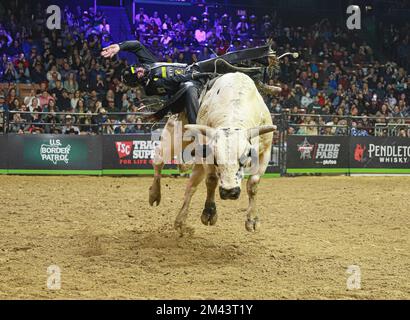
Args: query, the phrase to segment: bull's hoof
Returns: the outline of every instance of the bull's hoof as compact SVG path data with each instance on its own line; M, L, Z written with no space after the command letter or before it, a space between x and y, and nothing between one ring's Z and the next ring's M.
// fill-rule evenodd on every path
M151 187L150 189L149 198L149 202L150 206L153 206L155 203L155 206L158 206L160 203L161 199L161 195L162 194L158 193L151 192Z
M188 226L184 223L177 221L175 221L174 226L175 230L178 232L180 237L188 236L192 236L193 235L195 231L194 228Z
M216 224L218 217L216 208L216 204L213 202L211 203L205 203L205 207L202 213L201 217L201 221L204 225L209 226L209 225L212 226Z
M160 179L158 178L154 178L154 181L152 185L149 189L149 202L150 206L153 206L155 202L156 206L157 206L160 204L161 198L161 192Z
M245 222L245 227L248 232L255 232L259 230L260 230L260 222L258 218L254 218L256 219L247 219Z

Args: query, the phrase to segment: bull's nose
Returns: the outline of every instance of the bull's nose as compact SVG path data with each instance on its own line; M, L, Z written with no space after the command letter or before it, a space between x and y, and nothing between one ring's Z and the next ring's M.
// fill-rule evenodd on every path
M241 190L240 187L236 187L231 189L225 189L221 187L219 187L219 191L221 199L226 200L228 199L235 200L239 198Z

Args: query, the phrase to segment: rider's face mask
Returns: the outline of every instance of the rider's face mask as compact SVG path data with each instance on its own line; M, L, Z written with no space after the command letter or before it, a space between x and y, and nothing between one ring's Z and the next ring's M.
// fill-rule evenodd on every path
M145 69L141 67L137 67L135 70L135 74L136 74L138 79L140 80L144 78L145 74Z
M130 86L136 86L139 84L144 84L146 76L146 71L143 67L131 66L129 67L123 71L122 76L122 81L126 84Z

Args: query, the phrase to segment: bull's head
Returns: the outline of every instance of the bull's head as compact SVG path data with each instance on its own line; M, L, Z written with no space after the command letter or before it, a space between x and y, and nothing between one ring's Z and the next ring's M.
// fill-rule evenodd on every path
M238 199L241 191L241 182L244 176L246 170L252 170L252 173L259 168L259 136L274 131L277 126L263 126L245 130L237 128L219 128L217 129L202 125L186 125L185 128L190 132L198 133L206 137L206 148L199 147L195 150L203 150L201 158L205 159L204 163L210 165L214 165L217 176L218 175L220 182L219 190L221 199Z

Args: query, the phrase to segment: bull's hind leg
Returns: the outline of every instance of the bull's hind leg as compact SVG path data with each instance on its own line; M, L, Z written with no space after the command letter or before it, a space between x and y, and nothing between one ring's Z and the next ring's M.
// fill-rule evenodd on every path
M201 216L201 220L204 225L215 225L218 217L216 208L215 199L215 191L218 184L218 178L214 170L212 172L208 172L206 180L207 192L207 196L204 209Z
M165 163L171 163L172 159L174 158L174 154L180 151L179 145L175 146L175 141L182 141L182 129L184 121L185 121L182 115L170 117L167 122L161 135L161 140L160 144L156 147L155 152L153 164L154 170L154 179L152 184L149 190L149 203L152 207L154 203L158 206L161 200L161 172L163 168Z
M183 205L178 214L175 221L175 227L180 233L182 236L186 232L188 228L186 226L186 220L188 215L189 207L192 197L196 191L197 187L204 177L204 169L203 165L195 165L192 171L192 173L185 190L184 201Z
M154 164L154 179L152 184L149 189L149 203L152 207L153 206L155 202L157 207L160 204L161 198L161 172L164 166L164 162L162 158L162 151L161 146L158 146L155 153Z

